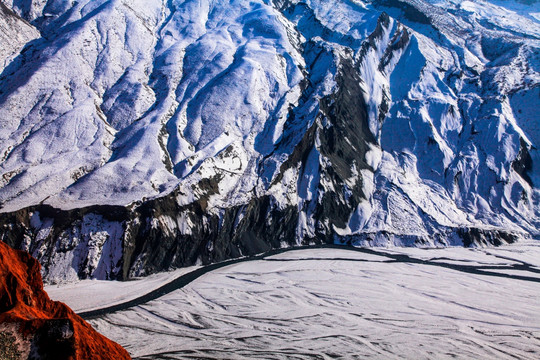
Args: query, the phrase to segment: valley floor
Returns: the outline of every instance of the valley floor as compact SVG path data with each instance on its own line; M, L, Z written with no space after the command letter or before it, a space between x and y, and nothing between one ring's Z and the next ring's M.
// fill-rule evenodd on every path
M178 359L201 358L219 359L256 358L305 358L328 359L338 357L347 358L406 359L536 359L540 353L540 241L496 248L478 249L453 248L435 249L397 248L355 249L320 249L294 250L256 260L229 265L207 273L185 286L147 303L93 319L91 323L101 333L122 345L137 359ZM132 299L135 295L153 291L172 278L178 278L184 270L125 283L88 281L73 285L51 286L46 288L53 299L64 301L78 311L104 307Z

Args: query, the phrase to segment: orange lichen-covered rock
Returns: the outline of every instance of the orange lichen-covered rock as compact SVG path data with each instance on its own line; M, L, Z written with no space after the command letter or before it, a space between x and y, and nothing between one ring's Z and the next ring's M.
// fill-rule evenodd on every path
M130 359L129 355L125 349L96 332L90 325L77 315L65 304L51 300L43 289L43 284L40 272L40 264L30 255L23 251L14 250L0 240L0 359L53 359L57 360L70 359Z

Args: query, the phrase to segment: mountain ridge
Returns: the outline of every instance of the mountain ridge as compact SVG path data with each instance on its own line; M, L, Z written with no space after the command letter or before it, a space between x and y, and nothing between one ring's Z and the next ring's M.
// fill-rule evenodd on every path
M539 94L540 26L531 9L519 3L438 1L341 1L331 5L321 1L236 1L229 5L202 1L119 1L79 2L71 8L54 1L5 3L40 30L43 37L27 47L0 75L0 115L7 120L0 133L3 142L0 235L12 245L29 250L43 263L47 279L55 281L84 277L127 278L173 267L222 260L291 245L328 242L370 245L434 246L499 244L539 235L538 118L531 109Z

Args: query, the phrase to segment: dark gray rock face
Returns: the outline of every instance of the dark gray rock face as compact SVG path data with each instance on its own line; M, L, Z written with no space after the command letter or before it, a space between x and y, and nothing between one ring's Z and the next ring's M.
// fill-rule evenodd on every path
M78 267L74 269L78 278L100 278L112 280L126 280L134 276L142 276L157 272L200 263L206 264L233 258L258 254L273 249L298 245L295 238L298 221L298 210L294 208L276 209L270 197L255 199L245 206L226 209L222 218L206 214L198 202L187 207L179 207L172 195L147 202L133 208L105 206L67 211L63 211L41 206L0 216L0 238L11 246L24 249L37 255L47 279L52 282L73 279L56 273L55 268L67 265L56 263L58 259L64 259L63 255L71 255L72 265L78 261ZM408 245L428 245L433 241L417 236L399 236L386 232L368 233L337 238L321 224L316 238L305 238L300 245L337 243L345 245L375 246L398 242ZM440 229L435 238L435 244L443 245L452 237L462 239L464 246L480 245L484 246L508 244L518 240L519 236L511 232L470 228ZM94 253L87 240L82 247L73 236L87 217L99 218L101 223L97 221L95 229L104 228L103 223L116 222L121 228L121 237L110 234L98 253ZM114 257L110 242L119 242L115 245L122 253L107 273L89 265L95 262L95 256L101 262ZM165 218L185 220L184 216L189 217L191 223L190 234L183 234L178 229L156 221ZM31 225L32 214L38 214L44 223L50 224L51 232L44 238L39 230ZM317 210L336 223L341 219L338 206L325 213L322 207ZM60 246L67 241L73 242L72 246ZM94 235L91 231L85 235L90 238Z
M76 265L76 276L83 278L99 277L114 280L126 280L133 276L145 275L173 268L193 265L199 261L205 264L265 252L275 248L295 245L295 233L298 214L295 208L275 209L269 197L255 199L245 206L226 209L222 218L205 213L199 201L185 208L177 205L174 194L164 197L146 202L130 209L124 207L104 206L66 211L40 206L0 216L0 238L11 246L24 249L37 255L50 281L66 280L61 276L55 276L53 267L67 265L55 263L65 255L71 255L72 265ZM88 218L98 219L91 230L81 236L91 238L96 234L91 231L104 228L106 223L116 223L121 235L106 233L106 239L97 253L93 253L88 240L75 238L74 234L81 234L81 225ZM185 220L184 215L191 223L189 234L183 234L178 229L156 221L164 218ZM103 262L105 258L114 259L113 246L122 252L106 273L99 268L90 266L96 261ZM43 223L48 224L51 231L44 237L39 228L33 227L31 222L38 215ZM70 246L60 246L66 242L71 242Z

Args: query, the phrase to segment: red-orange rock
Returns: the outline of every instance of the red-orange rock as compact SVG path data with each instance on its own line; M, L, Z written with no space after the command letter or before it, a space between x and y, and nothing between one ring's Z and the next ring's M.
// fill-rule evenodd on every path
M51 300L44 290L38 261L26 252L15 250L0 241L0 358L12 359L21 358L64 360L63 359L77 360L88 359L97 360L102 359L113 360L130 359L129 355L125 349L95 331L90 325L77 315L65 304Z

